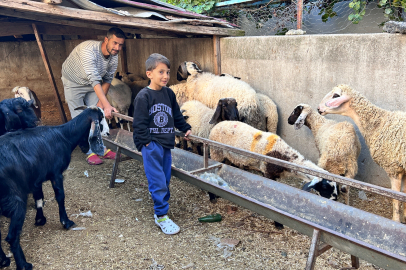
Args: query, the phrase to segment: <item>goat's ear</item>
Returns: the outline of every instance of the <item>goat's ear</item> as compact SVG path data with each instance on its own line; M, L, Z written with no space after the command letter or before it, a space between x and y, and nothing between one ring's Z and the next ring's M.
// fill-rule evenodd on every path
M92 151L94 153L100 156L103 156L104 154L104 146L102 138L101 139L100 125L98 120L93 120L95 121L92 121L88 139L89 144Z
M75 110L84 110L88 108L87 106L80 106L74 109Z
M210 124L215 124L219 121L218 120L220 117L221 112L222 108L222 103L223 102L219 101L216 109L215 112L212 117L209 123Z

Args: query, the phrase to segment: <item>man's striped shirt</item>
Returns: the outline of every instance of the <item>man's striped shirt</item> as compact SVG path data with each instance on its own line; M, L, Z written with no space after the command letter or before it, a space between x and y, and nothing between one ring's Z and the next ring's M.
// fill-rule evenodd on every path
M111 83L118 64L118 55L113 56L111 55L106 59L102 53L101 47L102 41L93 41L91 40L83 42L76 46L62 65L62 76L71 81L81 85L91 85L92 87L103 82Z

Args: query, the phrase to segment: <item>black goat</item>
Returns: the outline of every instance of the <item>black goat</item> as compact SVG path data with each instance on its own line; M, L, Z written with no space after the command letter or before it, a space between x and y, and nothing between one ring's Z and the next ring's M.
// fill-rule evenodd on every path
M64 203L63 172L68 168L71 158L71 154L77 145L84 140L88 141L93 152L99 155L104 155L104 147L100 133L108 134L108 126L105 121L103 111L95 107L90 107L68 123L58 126L43 126L9 133L0 137L0 202L1 214L11 219L9 230L6 240L9 244L17 265L17 269L32 269L32 264L27 263L19 242L19 238L23 225L26 213L27 197L29 193L33 193L37 210L35 221L35 225L41 226L46 223L42 208L43 198L42 183L50 179L59 208L60 221L65 229L69 229L76 224L68 218ZM11 263L0 247L0 267L5 267ZM104 120L104 125L99 123ZM76 109L85 109L81 107Z
M6 99L0 102L0 136L7 132L14 131L21 129L30 128L35 127L39 121L35 114L35 113L31 106L33 101L27 101L21 97L19 98Z

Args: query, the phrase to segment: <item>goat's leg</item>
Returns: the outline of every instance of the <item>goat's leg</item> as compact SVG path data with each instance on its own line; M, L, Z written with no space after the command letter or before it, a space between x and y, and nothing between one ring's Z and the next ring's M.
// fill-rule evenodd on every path
M391 183L391 189L400 192L401 190L401 184L403 176L403 174L398 174L397 177L390 177ZM399 216L400 210L400 202L397 200L393 199L393 215L392 220L399 222L400 222L400 214Z
M26 204L27 198L23 199L19 198L20 199L9 203L13 203L13 212L11 213L9 231L7 236L5 240L10 244L10 249L12 252L17 266L17 270L32 270L32 264L26 262L26 260L20 244L20 236L22 229L26 213Z
M64 203L65 197L63 183L63 176L61 175L56 175L52 181L51 179L52 186L54 190L56 200L58 204L59 208L60 221L65 229L68 229L75 225L74 221L69 220L66 212L65 205L65 201Z
M2 268L6 267L10 265L10 259L6 257L6 256L3 250L2 249L1 245L1 241L0 242L0 268ZM1 232L0 234L0 240L1 240Z
M43 196L42 183L40 187L36 187L34 191L33 190L33 195L36 205L37 212L36 214L35 221L35 225L38 226L42 226L46 224L46 218L43 213L44 195Z

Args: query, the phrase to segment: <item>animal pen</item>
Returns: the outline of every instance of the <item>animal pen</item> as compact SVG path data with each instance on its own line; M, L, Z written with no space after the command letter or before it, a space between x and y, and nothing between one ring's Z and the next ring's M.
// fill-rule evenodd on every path
M354 208L307 193L277 182L208 159L208 146L222 148L247 156L302 172L314 175L364 190L406 202L406 198L404 194L351 179L319 172L283 161L241 150L193 136L193 140L204 143L204 157L177 149L173 150L173 175L190 183L294 229L312 238L308 261L306 269L314 269L315 258L333 246L352 255L352 267L358 268L358 257L387 269L406 269L406 238L404 225ZM161 21L123 16L118 14L80 9L78 4L85 2L81 0L72 0L70 7L48 5L37 1L23 0L0 0L0 36L19 36L34 34L36 39L51 87L61 122L67 121L61 97L62 89L50 62L43 36L78 36L95 37L104 34L110 27L117 26L130 36L135 35L141 39L127 39L124 49L120 54L119 72L143 73L144 60L151 52L159 52L171 59L174 67L184 60L198 60L206 71L211 71L216 74L221 74L220 37L244 35L243 31L229 27L225 28L217 27L221 22L186 12L169 10L162 7L122 0L115 0L114 2L174 15L181 17L167 21ZM120 153L142 161L141 154L134 149L131 133L122 130L112 130L110 137L105 139L105 145L117 150L117 159L114 165L111 187L114 183L114 177L120 162ZM204 172L213 172L226 179L232 189L225 189L202 180L198 175ZM79 40L67 40L66 51L72 48ZM171 85L175 82L176 68L172 68ZM121 115L116 115L127 120L132 119Z

